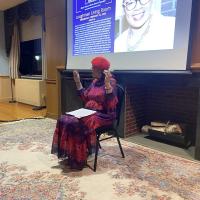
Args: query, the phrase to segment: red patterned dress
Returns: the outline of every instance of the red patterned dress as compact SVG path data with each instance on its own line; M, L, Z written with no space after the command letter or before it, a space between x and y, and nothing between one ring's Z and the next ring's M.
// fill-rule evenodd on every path
M53 138L51 154L56 154L59 158L68 158L68 163L72 169L82 169L87 162L87 156L93 152L96 144L96 136L95 129L103 125L108 125L112 124L116 116L116 105L118 101L116 93L116 80L113 78L111 78L111 83L113 90L111 94L106 94L105 88L104 81L95 79L90 85L87 89L82 89L78 91L79 94L85 105L85 109L86 108L98 111L94 114L80 119L69 115L63 115L58 119L56 127Z

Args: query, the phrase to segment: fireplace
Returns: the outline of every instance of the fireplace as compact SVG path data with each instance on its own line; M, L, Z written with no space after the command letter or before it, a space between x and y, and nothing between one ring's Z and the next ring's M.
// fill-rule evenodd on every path
M186 124L193 140L194 140L196 123L197 112L198 100L198 88L185 87L176 85L164 85L161 80L157 85L150 84L146 85L127 85L126 104L126 112L125 116L126 118L125 135L126 137L136 133L140 132L142 126L146 124L150 124L151 121L168 121Z
M195 85L196 81L196 77L191 74L135 74L131 75L127 75L130 77L123 78L123 75L119 75L117 76L120 81L125 87L126 89L124 121L125 122L124 131L124 137L127 137L137 133L141 133L141 127L146 124L150 124L151 121L168 121L186 124L187 126L187 135L192 142L195 143L196 125L197 118L198 98L198 93L199 89L197 85Z
M167 121L168 120L179 123L183 123L187 125L187 136L196 147L197 154L200 158L200 145L197 140L200 127L198 121L200 109L198 104L199 100L200 78L199 74L186 72L152 73L147 73L141 72L131 73L113 72L117 80L125 89L125 99L121 115L121 123L119 128L120 136L123 137L128 137L135 134L141 133L141 127L146 124L148 124L152 121L160 120ZM76 97L75 85L74 85L71 72L63 71L61 74L61 86L62 90L61 95L61 107L63 113L70 110L75 109L82 106L80 101ZM86 85L90 83L91 79L91 72L81 72L82 82Z

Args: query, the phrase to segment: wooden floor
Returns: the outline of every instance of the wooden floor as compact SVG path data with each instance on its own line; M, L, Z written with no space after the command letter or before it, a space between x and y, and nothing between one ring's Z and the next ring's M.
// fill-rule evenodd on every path
M38 110L32 110L33 106L25 104L19 103L14 103L0 102L0 122L8 121L12 121L22 119L38 117L45 117L46 115L46 109Z

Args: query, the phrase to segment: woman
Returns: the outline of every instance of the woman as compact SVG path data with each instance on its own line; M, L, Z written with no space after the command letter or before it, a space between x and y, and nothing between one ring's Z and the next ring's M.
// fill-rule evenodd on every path
M100 56L95 58L91 61L92 65L92 74L94 79L90 85L87 89L83 88L80 79L79 73L76 71L73 72L74 80L80 97L83 101L85 105L85 108L90 109L97 111L95 114L79 119L75 117L68 115L63 115L58 119L56 127L54 134L52 148L52 153L57 154L58 158L68 158L68 163L72 169L82 169L87 162L87 157L94 151L96 143L96 136L95 129L99 127L104 125L108 125L112 124L116 116L116 105L118 101L116 94L116 82L108 70L110 66L109 61L105 58Z

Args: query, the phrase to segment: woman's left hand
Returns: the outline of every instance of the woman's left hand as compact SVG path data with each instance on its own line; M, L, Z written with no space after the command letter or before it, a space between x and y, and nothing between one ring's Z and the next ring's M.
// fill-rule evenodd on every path
M105 85L110 84L110 82L111 74L109 70L104 70L104 72L103 72L105 75L105 81L104 79Z
M104 69L105 79L104 81L105 85L105 89L107 90L111 90L112 88L110 81L111 76L112 76L110 72L111 71L105 70Z

